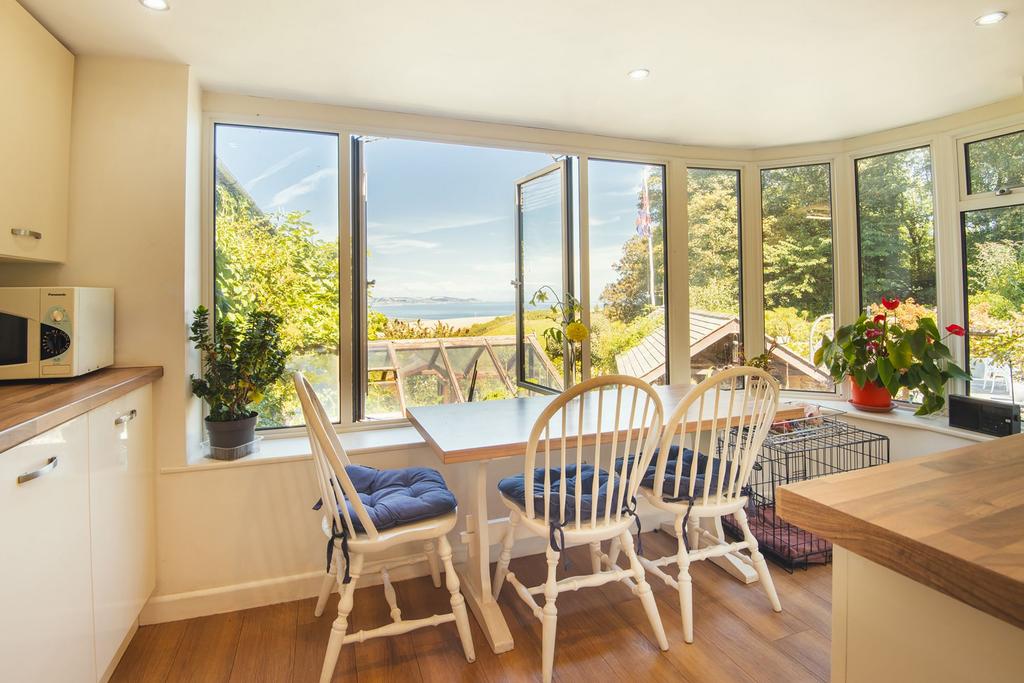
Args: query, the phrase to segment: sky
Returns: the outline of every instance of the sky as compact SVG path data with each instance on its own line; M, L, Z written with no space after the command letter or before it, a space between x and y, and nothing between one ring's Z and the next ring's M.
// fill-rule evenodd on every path
M365 142L364 162L367 178L368 279L375 280L374 296L447 296L492 301L513 301L514 291L509 282L515 277L514 229L516 182L555 163L550 154L440 143L378 138ZM338 239L338 138L334 135L221 125L217 126L216 155L265 212L301 210L323 239ZM590 192L591 290L594 300L616 276L612 267L620 255L623 242L636 234L637 198L645 171L661 174L661 168L629 163L592 161L589 170ZM558 177L550 174L525 186L526 280L528 291L542 284L559 284L561 252Z

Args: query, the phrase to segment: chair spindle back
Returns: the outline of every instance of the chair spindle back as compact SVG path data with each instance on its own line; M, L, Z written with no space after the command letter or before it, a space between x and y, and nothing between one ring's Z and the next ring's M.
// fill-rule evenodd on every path
M667 420L659 451L653 490L673 499L693 498L704 504L728 504L738 499L747 483L761 447L773 423L778 406L780 389L777 381L766 371L751 367L736 367L715 374L701 382L683 398ZM679 462L672 472L668 471L669 451L677 434L684 425L689 426L679 438ZM693 455L688 468L682 465L684 448L691 448ZM708 449L702 454L701 447L705 443ZM709 456L702 459L698 454Z
M595 527L619 522L636 493L659 440L663 421L663 408L660 398L649 384L636 378L619 375L606 375L585 381L560 394L536 420L527 445L525 461L526 515L528 519L543 518L545 523L579 529L584 523ZM577 476L571 486L576 508L567 510L566 502L569 495L566 465L574 464L578 474L585 463L608 474L605 499L599 499L600 480L596 475L586 491L581 477ZM533 496L534 476L536 467L543 467L543 511L536 510ZM589 516L582 520L582 494L590 494L592 502ZM557 496L557 519L552 518L551 496ZM630 469L629 460L632 455L639 461ZM585 450L592 447L592 458L584 458ZM558 467L557 479L552 479L552 467ZM573 512L571 524L566 524L569 511ZM574 459L569 457L568 450L575 450Z
M360 499L346 469L351 463L326 412L311 386L301 372L295 372L293 378L306 424L325 515L330 515L336 531L346 530L350 537L355 537L356 531L352 518L353 511L368 536L372 539L378 538L378 532Z

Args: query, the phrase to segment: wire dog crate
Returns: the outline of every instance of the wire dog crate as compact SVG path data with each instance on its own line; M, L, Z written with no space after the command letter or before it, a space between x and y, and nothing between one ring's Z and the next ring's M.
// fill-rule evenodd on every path
M777 518L775 512L775 490L777 486L832 474L865 468L889 462L889 437L853 427L833 417L813 416L805 418L776 423L764 443L752 471L748 486L748 523L764 554L791 572L796 568L831 562L832 543ZM743 534L731 515L722 520L725 531L738 539ZM738 435L735 430L728 437L732 447ZM724 444L724 434L717 445L720 452Z

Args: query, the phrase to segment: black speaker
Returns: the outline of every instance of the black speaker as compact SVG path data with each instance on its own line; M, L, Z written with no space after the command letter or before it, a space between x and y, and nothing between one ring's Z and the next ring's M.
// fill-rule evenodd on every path
M997 436L1004 436L1021 432L1021 406L1016 404L975 398L958 395L950 395L948 401L950 426Z

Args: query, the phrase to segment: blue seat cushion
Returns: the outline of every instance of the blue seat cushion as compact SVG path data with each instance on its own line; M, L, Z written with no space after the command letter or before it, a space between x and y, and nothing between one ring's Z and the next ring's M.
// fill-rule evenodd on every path
M456 498L448 488L442 475L434 469L419 467L390 470L380 470L359 465L347 465L346 471L376 529L382 531L393 527L439 516L452 512L457 506ZM365 531L350 503L346 503L354 526L357 532Z
M616 478L616 485L609 491L607 472L587 464L582 465L578 470L575 464L567 464L565 470L565 481L566 493L564 517L560 517L559 505L560 501L560 490L563 483L561 476L561 468L550 468L551 492L549 502L548 518L555 521L561 519L566 523L575 521L576 509L576 498L575 494L577 479L580 484L580 518L585 521L590 519L592 511L596 506L599 519L604 517L607 496L611 495L614 502L620 480ZM527 492L524 473L504 478L498 482L498 489L503 496L525 509ZM529 494L533 497L535 514L539 517L544 514L544 484L545 472L544 468L536 468L534 472L532 490ZM593 484L595 475L598 479L598 491L596 499L593 494ZM623 509L629 506L630 501L624 501ZM614 504L610 507L612 514L616 512Z
M674 479L677 467L682 468L679 490L679 495L684 496L688 495L690 484L690 472L693 461L694 453L690 448L683 448L681 459L679 445L673 445L669 451L662 491L664 496L672 496L674 491ZM707 465L708 455L698 452L697 469L695 475L695 482L694 491L696 496L700 497L703 493L705 482L704 472ZM661 449L656 449L650 465L648 466L641 484L642 488L654 489L657 465ZM716 457L711 465L710 486L709 491L717 491L717 484L719 463ZM728 462L725 467L726 483L729 479L732 463ZM630 455L627 467L627 473L632 471L634 456ZM621 467L621 457L617 462L617 467Z

